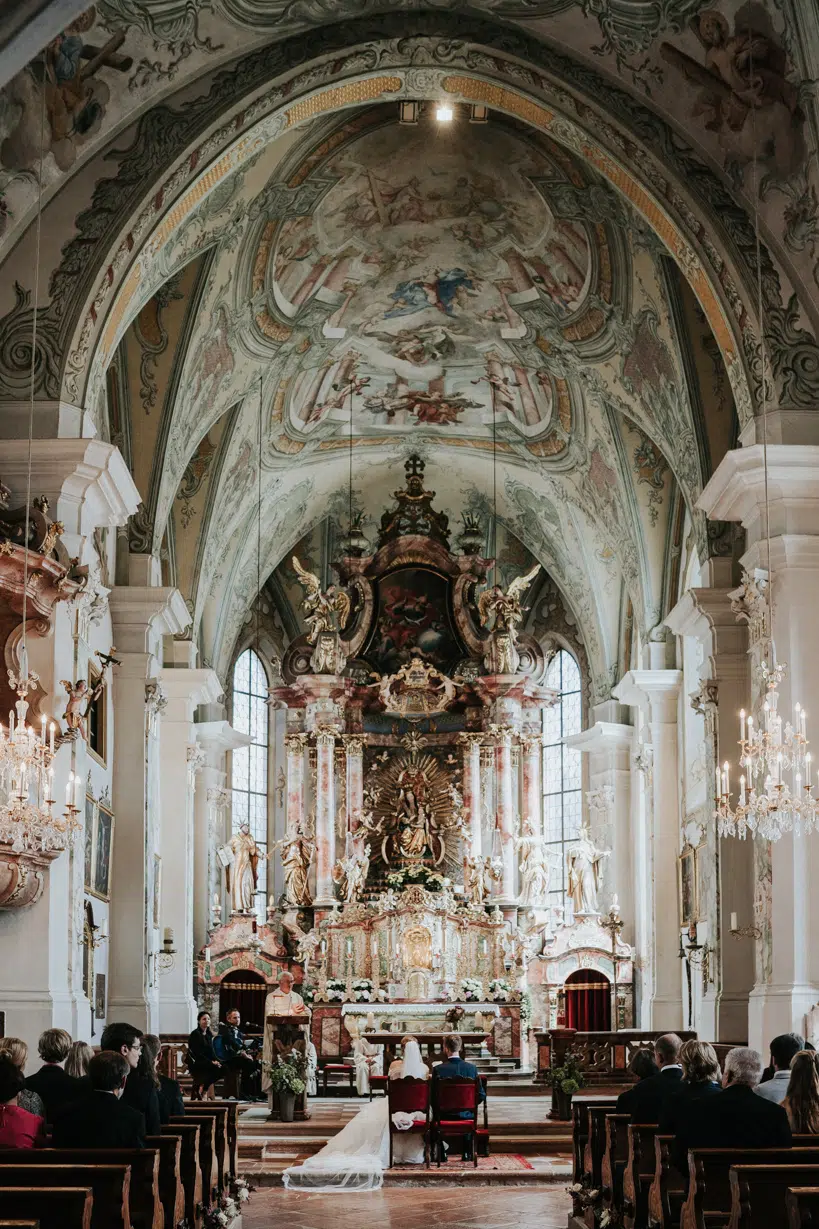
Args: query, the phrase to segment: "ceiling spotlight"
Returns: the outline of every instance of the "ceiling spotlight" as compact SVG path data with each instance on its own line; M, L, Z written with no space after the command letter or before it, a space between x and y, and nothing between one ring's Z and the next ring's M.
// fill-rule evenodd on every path
M487 123L489 114L488 106L479 104L472 104L470 110L470 123Z
M401 101L399 105L399 124L410 125L417 124L419 119L420 105L418 101Z
M436 116L436 120L440 123L451 123L454 116L453 108L448 104L442 103L437 105L435 114Z

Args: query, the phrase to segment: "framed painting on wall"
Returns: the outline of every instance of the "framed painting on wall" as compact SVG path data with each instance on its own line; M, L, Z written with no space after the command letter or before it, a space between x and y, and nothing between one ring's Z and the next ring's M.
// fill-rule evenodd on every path
M84 854L84 886L87 891L93 891L93 853L95 834L97 801L87 792L85 798L85 831Z
M679 862L680 920L682 925L688 925L692 922L697 920L698 915L696 863L696 855L693 847L687 844L680 855Z
M111 862L114 825L114 814L109 808L100 802L97 806L97 818L94 848L94 865L93 894L105 901L110 901Z
M95 979L94 1014L96 1019L104 1019L106 1012L106 975L103 973L97 973Z

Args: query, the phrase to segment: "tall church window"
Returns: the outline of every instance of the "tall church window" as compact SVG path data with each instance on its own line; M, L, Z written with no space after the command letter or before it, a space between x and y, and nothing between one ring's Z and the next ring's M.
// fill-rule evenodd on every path
M261 853L266 851L268 842L268 773L269 717L267 679L261 660L252 649L247 649L238 658L234 667L232 685L232 723L235 729L251 737L250 746L235 749L232 754L231 786L232 794L232 826L234 832L247 823ZM259 885L254 902L259 923L266 919L265 862L260 862Z
M582 821L581 768L581 753L565 746L562 741L564 736L581 732L581 677L577 662L568 651L560 649L549 664L545 685L559 693L559 700L551 707L543 711L543 813L545 852L551 865L550 904L557 906L565 904L566 882L566 849L578 835Z

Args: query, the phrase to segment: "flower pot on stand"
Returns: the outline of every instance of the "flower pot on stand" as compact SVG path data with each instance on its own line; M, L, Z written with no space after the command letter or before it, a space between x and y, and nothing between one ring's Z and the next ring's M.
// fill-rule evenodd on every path
M278 1094L279 1100L279 1104L280 1118L282 1122L294 1122L296 1094L282 1091Z
M561 1121L570 1121L572 1117L572 1100L573 1094L564 1092L557 1085L553 1090L553 1106L554 1116Z

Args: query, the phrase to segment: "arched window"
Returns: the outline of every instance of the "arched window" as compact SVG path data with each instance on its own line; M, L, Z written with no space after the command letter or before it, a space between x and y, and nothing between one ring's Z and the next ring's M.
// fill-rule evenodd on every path
M581 676L576 660L569 652L560 649L549 664L545 684L561 696L557 704L543 711L543 806L545 851L552 865L550 904L565 905L566 881L566 847L579 833L582 820L581 780L581 753L562 745L564 736L581 732Z
M234 833L243 824L247 823L260 851L266 851L268 840L268 772L269 710L267 704L267 678L260 659L253 650L247 649L239 657L234 666L232 686L232 723L235 729L251 737L251 745L233 750L231 779L232 799L232 824ZM256 896L256 913L260 923L266 919L265 862L260 862L259 884Z

